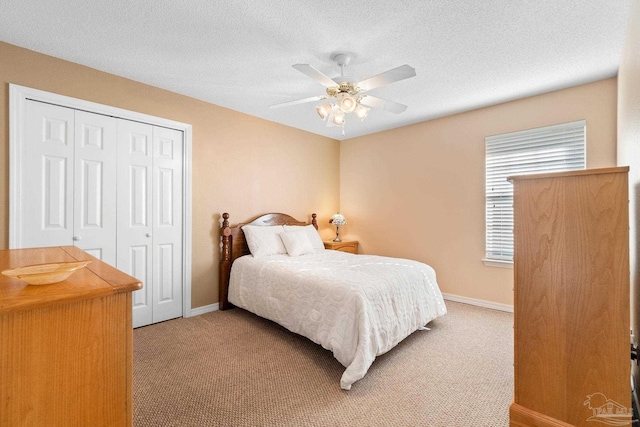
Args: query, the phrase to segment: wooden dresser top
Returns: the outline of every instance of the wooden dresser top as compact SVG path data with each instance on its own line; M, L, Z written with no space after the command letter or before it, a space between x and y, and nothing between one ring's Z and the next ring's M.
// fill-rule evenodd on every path
M0 250L0 271L36 264L93 260L88 266L74 273L66 280L58 283L46 285L28 285L21 280L0 275L0 315L23 310L33 309L127 292L131 292L143 288L140 281L93 257L81 250L73 246Z
M524 175L507 176L507 180L512 181L528 180L565 177L571 177L585 175L593 175L613 173L626 173L630 170L628 166L623 166L619 167L600 168L592 169L583 169L570 171L560 172L540 173Z

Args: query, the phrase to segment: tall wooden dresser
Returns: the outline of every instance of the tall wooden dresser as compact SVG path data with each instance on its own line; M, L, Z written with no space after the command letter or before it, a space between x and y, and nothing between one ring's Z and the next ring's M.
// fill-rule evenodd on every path
M91 259L91 264L75 273L63 282L39 286L31 286L18 279L0 276L0 426L132 426L132 307L131 292L142 287L138 280L121 272L74 247L52 247L48 248L0 250L0 270L35 264L79 261Z
M564 427L571 426L630 425L629 411L631 406L630 377L630 340L628 167L511 177L514 187L514 274L515 394L510 410L510 426Z

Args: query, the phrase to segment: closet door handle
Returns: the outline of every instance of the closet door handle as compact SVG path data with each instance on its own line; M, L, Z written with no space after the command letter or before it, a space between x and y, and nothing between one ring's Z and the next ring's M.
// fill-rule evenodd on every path
M79 241L81 240L81 236L74 236L73 239L75 241Z
M146 237L152 237L152 233L146 233Z

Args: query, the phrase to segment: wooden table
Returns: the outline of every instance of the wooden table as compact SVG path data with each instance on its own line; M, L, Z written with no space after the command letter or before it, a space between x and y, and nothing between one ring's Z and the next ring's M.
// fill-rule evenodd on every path
M334 250L356 254L358 253L358 247L359 241L356 241L345 240L340 242L328 241L323 241L326 250Z
M132 426L132 349L131 292L143 288L138 280L100 261L77 248L70 246L32 249L0 250L0 271L33 264L93 260L87 267L76 272L63 282L38 286L29 285L18 279L0 276L0 426L67 426L71 425L94 426Z

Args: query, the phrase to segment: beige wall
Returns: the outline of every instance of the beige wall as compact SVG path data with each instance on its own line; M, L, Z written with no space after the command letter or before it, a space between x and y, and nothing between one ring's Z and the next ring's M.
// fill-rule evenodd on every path
M640 338L640 284L640 235L639 231L640 197L640 0L633 0L619 71L618 81L618 166L630 166L629 178L630 186L629 196L630 200L630 243L631 299L632 310L631 314L632 328L635 332L636 339Z
M581 86L459 114L341 142L340 210L350 221L344 229L344 237L359 239L361 252L413 258L427 263L435 267L442 292L499 303L512 304L513 270L484 266L481 260L484 256L484 140L486 136L583 119L587 120L587 161L590 168L613 166L616 162L616 119L617 81L613 78Z
M9 83L16 84L169 119L193 124L192 211L193 240L192 247L192 308L218 302L217 277L219 218L222 212L230 212L232 223L245 221L258 214L276 211L286 212L302 220L308 220L311 212L318 212L320 219L326 219L337 209L339 200L339 145L337 141L287 127L89 68L0 42L0 98L0 134L5 142L0 147L0 248L6 248L8 243L8 199ZM325 221L321 221L321 232L328 236L332 233Z

